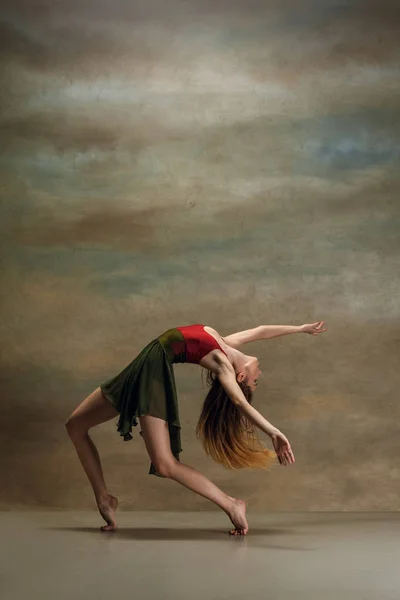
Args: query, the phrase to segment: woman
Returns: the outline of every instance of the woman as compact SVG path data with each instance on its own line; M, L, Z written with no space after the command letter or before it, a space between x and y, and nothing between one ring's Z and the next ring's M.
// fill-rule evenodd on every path
M257 358L240 352L239 347L245 343L300 332L316 335L328 329L322 329L323 321L300 326L260 326L223 337L213 328L199 324L169 329L149 343L126 368L114 377L103 383L78 406L66 422L66 428L92 486L100 514L107 523L101 530L110 531L116 528L115 512L118 504L118 499L107 491L97 449L88 433L89 429L119 415L117 430L126 442L131 440L132 425L136 426L139 417L143 437L151 462L149 474L170 478L214 502L228 514L235 528L229 532L233 535L246 535L248 531L245 502L227 495L197 470L180 462L179 455L181 451L179 409L173 367L173 363L197 363L208 371L207 380L211 388L205 400L196 430L205 450L213 459L230 470L244 467L269 469L275 455L262 444L256 434L255 426L270 436L280 464L284 466L296 462L288 440L283 433L266 420L251 404L260 371Z

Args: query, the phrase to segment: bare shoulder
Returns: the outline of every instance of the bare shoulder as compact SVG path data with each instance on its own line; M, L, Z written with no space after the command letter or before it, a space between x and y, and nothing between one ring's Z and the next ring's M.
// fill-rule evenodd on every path
M217 330L216 330L212 327L208 325L204 325L204 327L205 329L218 335L219 337L220 335Z
M205 332L211 334L216 340L220 346L228 352L231 347L232 347L227 340L223 337L221 335L218 331L210 326L206 325L204 325Z
M228 337L227 336L223 337L216 329L210 326L206 325L204 325L205 330L206 332L211 334L217 341L228 353L230 349L235 348L235 347L233 343L234 341L232 336Z
M217 340L217 341L221 341L225 343L226 343L223 336L214 328L210 326L206 325L204 325L204 328L207 333L209 333L214 336Z
M232 364L228 357L225 353L218 349L214 349L202 358L199 365L216 373L220 372L221 367L232 368ZM205 332L209 334L215 339L222 349L226 351L229 356L231 349L224 339L219 333L216 329L207 325L204 325Z

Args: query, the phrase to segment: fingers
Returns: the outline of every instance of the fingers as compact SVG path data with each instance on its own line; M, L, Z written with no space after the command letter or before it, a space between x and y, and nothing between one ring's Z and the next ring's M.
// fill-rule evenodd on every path
M312 335L317 335L328 330L327 328L323 329L321 329L315 328L315 329L312 333Z
M326 321L318 321L313 323L306 326L307 327L306 332L312 335L317 335L328 330L327 328L322 328L325 322Z
M281 433L274 441L274 448L278 459L280 463L284 466L286 466L295 462L294 455L290 444L287 438Z
M284 454L280 454L279 456L278 454L278 459L281 465L285 466L287 465L287 461L285 456Z
M294 455L293 455L292 451L291 451L280 454L278 454L278 459L280 463L284 466L286 466L289 464L293 464L295 461Z
M324 321L320 321L313 324L315 329L319 331L316 333L320 333L324 331L327 331L327 328L323 329L320 328L324 325Z

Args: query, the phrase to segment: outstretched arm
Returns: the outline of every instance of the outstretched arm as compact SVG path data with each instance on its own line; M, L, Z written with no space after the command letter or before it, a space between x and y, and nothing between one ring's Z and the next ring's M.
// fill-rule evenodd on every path
M236 380L235 372L231 364L227 361L218 360L219 364L216 371L220 382L222 386L232 401L247 418L257 427L267 434L272 440L280 464L286 466L295 462L294 456L289 441L285 435L268 421L248 402Z
M261 326L262 330L262 339L267 339L295 333L301 333L302 331L303 325L265 325Z
M266 339L280 336L292 333L307 333L312 335L316 335L321 333L327 331L327 328L323 329L322 328L324 321L318 321L313 323L296 326L288 325L290 326L280 325L271 325L261 326L263 333L263 339Z
M264 339L268 339L292 333L308 333L314 335L328 330L326 329L320 329L325 321L318 321L314 323L299 325L263 325L250 329L234 333L223 337L225 342L232 347L237 348L246 343Z
M218 369L218 378L222 386L232 401L246 416L252 423L264 432L271 437L272 435L276 434L280 431L269 422L248 402L236 380L234 370L224 365Z

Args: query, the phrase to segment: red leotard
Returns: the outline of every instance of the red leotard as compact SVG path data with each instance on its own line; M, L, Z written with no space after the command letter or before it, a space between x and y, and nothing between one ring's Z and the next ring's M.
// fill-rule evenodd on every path
M213 336L205 331L203 324L195 324L189 326L175 327L181 332L185 339L186 347L186 362L198 364L200 360L212 350L215 349L219 349L227 355L227 354L221 347Z

